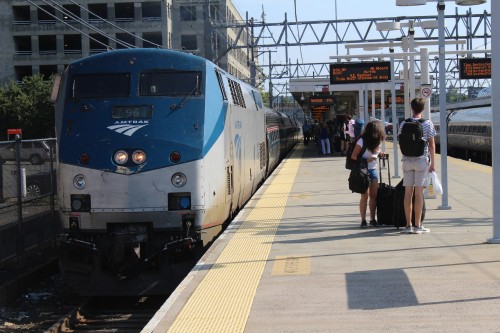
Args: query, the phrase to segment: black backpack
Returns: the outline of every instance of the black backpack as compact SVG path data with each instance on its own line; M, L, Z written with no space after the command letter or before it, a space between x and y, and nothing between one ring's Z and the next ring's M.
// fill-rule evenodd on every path
M357 137L354 141L350 143L346 154L346 159L345 168L349 170L352 170L359 162L363 155L366 150L366 146L364 144L361 151L357 158L357 160L353 160L351 157L355 147L360 137Z
M426 120L421 118L417 120L413 120L409 117L405 122L402 127L401 132L398 136L399 145L402 154L406 156L413 157L422 156L427 142L424 138L422 124Z

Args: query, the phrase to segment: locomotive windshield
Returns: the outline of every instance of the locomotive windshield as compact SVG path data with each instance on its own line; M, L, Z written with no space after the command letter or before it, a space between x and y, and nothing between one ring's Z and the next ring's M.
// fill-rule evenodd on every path
M140 79L140 87L139 91L141 96L186 96L190 95L199 96L201 93L201 72L175 72L162 72L142 73Z
M72 91L71 99L84 98L107 98L128 97L130 93L130 74L126 73L108 73L104 74L97 74L75 75L73 79L72 87Z

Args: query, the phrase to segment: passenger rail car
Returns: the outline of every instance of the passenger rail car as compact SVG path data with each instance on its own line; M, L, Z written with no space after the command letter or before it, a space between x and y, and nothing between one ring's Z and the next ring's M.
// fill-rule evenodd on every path
M464 109L451 112L447 114L447 127L448 155L475 162L490 165L492 160L492 107L487 107ZM437 132L436 143L438 150L440 145L440 124L439 113L432 113L431 118L434 123Z
M259 91L227 73L203 58L177 51L153 49L115 50L70 63L61 80L56 105L56 127L58 142L58 183L59 211L68 252L63 264L66 274L76 270L95 271L126 279L152 266L157 267L168 254L205 246L220 232L225 222L241 208L299 139L301 124L278 112L265 108Z

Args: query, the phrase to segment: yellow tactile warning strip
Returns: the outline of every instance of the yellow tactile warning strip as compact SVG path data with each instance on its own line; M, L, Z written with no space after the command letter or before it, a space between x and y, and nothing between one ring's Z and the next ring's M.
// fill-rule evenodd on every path
M254 297L263 271L267 261L276 232L282 216L301 161L302 149L295 149L292 158L287 159L275 177L248 216L241 225L222 253L193 293L169 329L168 333L179 332L226 332L235 333L244 331Z

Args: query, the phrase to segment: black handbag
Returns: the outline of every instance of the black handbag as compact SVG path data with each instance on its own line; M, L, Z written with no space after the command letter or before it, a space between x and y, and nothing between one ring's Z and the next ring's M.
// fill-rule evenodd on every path
M351 171L348 179L349 189L354 193L361 193L359 194L365 193L369 186L370 179L369 181L367 162L366 159L361 159L361 162L354 167Z

